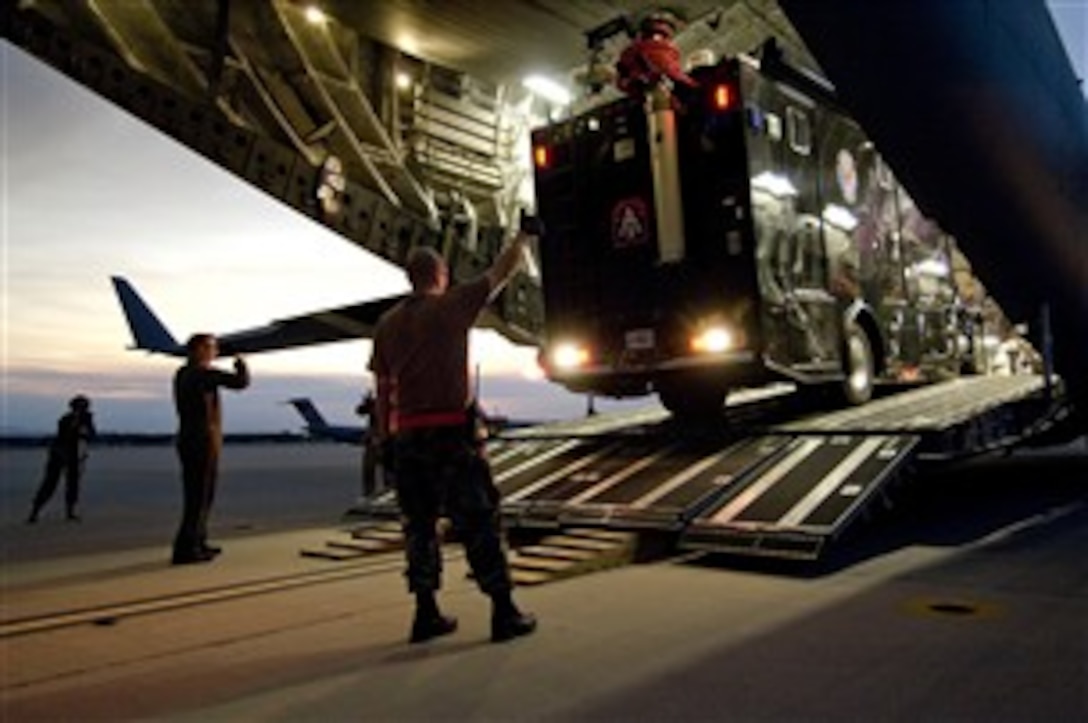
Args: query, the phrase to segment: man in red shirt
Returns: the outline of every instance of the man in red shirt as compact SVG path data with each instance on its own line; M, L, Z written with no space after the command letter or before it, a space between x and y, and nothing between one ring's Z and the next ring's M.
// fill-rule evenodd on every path
M697 83L683 70L680 52L673 42L678 20L669 13L660 12L649 15L640 23L639 36L622 53L617 64L617 86L628 95L641 96L667 77L674 86L696 87Z
M475 421L468 411L471 400L468 365L468 334L485 305L512 277L524 257L528 237L522 233L499 256L492 267L480 277L449 289L449 270L443 258L430 248L415 248L405 265L414 292L384 316L376 328L370 368L377 378L375 432L379 441L392 443L395 482L405 530L409 588L416 596L416 611L409 642L422 642L455 631L456 619L442 615L434 596L440 585L441 557L436 528L439 515L448 515L462 543L479 588L493 600L491 640L501 642L534 632L536 619L519 611L512 599L512 587L498 523L498 493L475 435Z

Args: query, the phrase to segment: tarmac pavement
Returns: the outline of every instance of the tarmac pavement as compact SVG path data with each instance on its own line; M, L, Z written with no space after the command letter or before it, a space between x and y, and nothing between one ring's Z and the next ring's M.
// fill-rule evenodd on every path
M420 647L405 644L411 609L395 554L357 564L300 559L296 551L330 533L331 526L227 539L225 556L211 565L171 569L155 546L104 555L78 555L7 567L1 624L81 607L108 606L69 626L1 638L3 720L394 721L399 720L881 720L1078 721L1088 718L1088 461L1081 446L1001 460L988 459L926 476L899 496L899 505L848 540L822 567L802 567L713 558L674 558L518 591L521 604L542 618L538 635L501 646L487 642L488 607L469 581L453 547L442 604L462 620L458 634ZM129 615L112 604L151 599L182 601L193 591L212 594L208 600ZM262 580L270 581L264 591L232 594Z

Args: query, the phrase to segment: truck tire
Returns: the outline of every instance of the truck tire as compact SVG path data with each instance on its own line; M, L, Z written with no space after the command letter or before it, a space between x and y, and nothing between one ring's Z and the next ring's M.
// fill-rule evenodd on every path
M724 387L693 380L676 380L658 387L658 396L663 406L676 418L695 421L715 419L721 415L728 389Z
M858 406L867 403L872 397L875 378L875 361L872 342L864 328L854 321L849 321L846 326L844 337L844 354L843 361L844 377L841 388L843 400L849 405Z

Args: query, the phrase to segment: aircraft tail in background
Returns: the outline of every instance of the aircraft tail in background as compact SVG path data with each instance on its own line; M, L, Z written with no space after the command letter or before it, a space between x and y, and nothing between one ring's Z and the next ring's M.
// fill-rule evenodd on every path
M329 425L310 398L294 398L287 401L298 411L306 422L308 427L312 430L318 430L327 429Z
M114 276L111 280L132 334L135 349L175 356L184 356L184 349L130 283L124 277Z
M287 400L296 410L305 421L307 433L313 437L323 439L328 439L339 442L359 445L363 443L366 428L362 426L330 425L310 398L300 397Z

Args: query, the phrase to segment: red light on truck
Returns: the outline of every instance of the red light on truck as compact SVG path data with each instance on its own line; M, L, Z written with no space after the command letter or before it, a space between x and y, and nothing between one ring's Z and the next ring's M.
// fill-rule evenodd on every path
M719 111L723 111L730 110L734 102L734 93L732 87L726 84L720 84L714 87L712 99L714 108Z
M534 146L533 153L533 160L537 168L544 169L548 168L551 163L551 154L549 148L543 145Z

